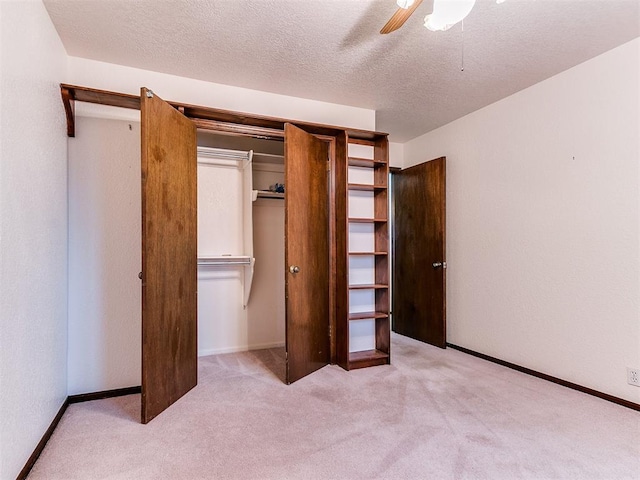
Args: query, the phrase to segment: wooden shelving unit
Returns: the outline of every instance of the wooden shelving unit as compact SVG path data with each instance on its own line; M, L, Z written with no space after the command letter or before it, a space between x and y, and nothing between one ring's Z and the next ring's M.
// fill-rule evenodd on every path
M372 257L373 270L373 284L348 284L347 292L369 290L373 292L374 302L373 311L351 313L348 303L346 318L339 320L344 322L342 330L346 335L347 341L341 345L342 351L338 351L338 363L348 370L390 363L390 330L389 307L390 303L389 282L389 238L388 215L388 142L386 135L382 135L368 142L347 139L348 143L366 144L373 147L373 158L348 157L346 163L346 171L343 178L347 179L345 192L347 197L345 204L347 233L351 224L371 224L373 231L373 249L369 251L349 251L347 246L347 266L349 258ZM375 348L369 350L349 352L349 332L352 322L368 321L375 322ZM372 192L373 214L370 218L364 218L356 212L349 212L349 192ZM371 169L373 174L371 183L349 182L348 166ZM345 244L349 245L348 233Z

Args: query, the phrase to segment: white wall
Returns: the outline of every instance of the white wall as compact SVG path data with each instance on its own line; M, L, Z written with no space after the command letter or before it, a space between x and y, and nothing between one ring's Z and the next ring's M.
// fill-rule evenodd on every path
M2 114L0 122L0 448L0 479L11 479L17 476L66 398L67 300L67 220L66 139L65 118L58 85L65 78L66 54L46 11L40 1L2 2L0 6L0 110Z
M399 143L389 142L389 167L396 167L401 168L404 164L404 144Z
M640 389L626 384L626 366L640 368L640 270L639 203L640 169L639 74L640 40L635 40L405 144L405 167L441 156L447 156L447 272L448 341L468 348L635 402L640 402Z
M253 204L253 245L256 262L252 288L247 311L247 344L252 348L260 347L265 348L285 345L285 274L283 270L285 263L285 222L284 201L279 199L258 198ZM253 174L253 188L259 190L268 190L269 186L278 183L284 183L284 164L260 163L260 157L254 157Z
M142 86L150 88L163 99L180 102L260 115L368 130L375 130L375 111L367 109L335 104L269 93L237 87L218 84L150 71L75 57L69 57L68 63L69 75L69 83L82 86L138 95ZM79 113L88 112L92 110L86 105L79 104Z
M247 160L230 160L207 155L200 148L198 152L197 183L197 241L198 257L208 257L224 255L253 255L250 251L245 249L244 235L245 219L244 201L250 187L244 185L245 175L250 174L244 170ZM206 355L230 351L247 342L246 319L246 311L243 307L245 266L208 267L199 265L197 274L198 346L198 355Z
M284 201L277 199L266 199L258 198L255 203L253 209L255 272L247 312L247 345L250 349L257 348L268 348L285 345L285 327L286 317L285 294L285 275L283 268L285 263L284 214Z
M76 137L69 139L69 270L68 386L70 395L139 385L141 376L141 287L138 274L141 270L141 214L140 123L115 120L76 117Z

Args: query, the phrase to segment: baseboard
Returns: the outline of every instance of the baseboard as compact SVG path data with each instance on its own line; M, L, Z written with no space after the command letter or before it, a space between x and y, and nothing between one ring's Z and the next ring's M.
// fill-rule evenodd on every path
M229 347L221 348L207 349L203 349L198 351L198 357L231 353L235 353L272 348L277 348L284 347L285 343L280 342L271 343L267 343L244 346Z
M22 480L26 479L48 442L66 410L70 404L79 403L94 400L117 397L126 395L137 394L141 392L141 386L130 387L76 395L71 395L66 398L61 407L48 428L21 471L15 480Z
M58 412L31 455L15 480L22 480L26 479L48 442L66 410L69 404L69 398L67 397L64 401Z
M134 387L129 387L82 394L70 395L68 398L68 403L71 404L103 399L123 396L141 393L141 386L132 386Z
M546 374L524 367L484 354L453 344L447 343L448 347L462 352L506 367L542 379L552 382L556 384L582 392L640 412L640 404L636 403L611 395L577 384Z

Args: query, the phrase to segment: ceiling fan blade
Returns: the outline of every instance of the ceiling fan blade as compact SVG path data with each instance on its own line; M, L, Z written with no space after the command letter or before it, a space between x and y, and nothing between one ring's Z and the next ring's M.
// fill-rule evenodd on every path
M387 34L392 32L398 29L404 25L404 24L417 8L421 4L423 0L417 0L407 9L399 8L381 30L380 33L383 34Z

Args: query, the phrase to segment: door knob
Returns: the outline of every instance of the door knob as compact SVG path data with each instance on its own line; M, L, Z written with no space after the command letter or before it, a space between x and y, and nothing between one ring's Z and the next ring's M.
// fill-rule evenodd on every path
M435 262L431 264L434 269L441 267L445 269L447 268L447 266L446 262Z
M139 272L138 277L140 279L144 278L143 277L143 273L141 272Z
M300 270L299 266L293 265L289 267L289 269L290 273L295 274L299 272Z

